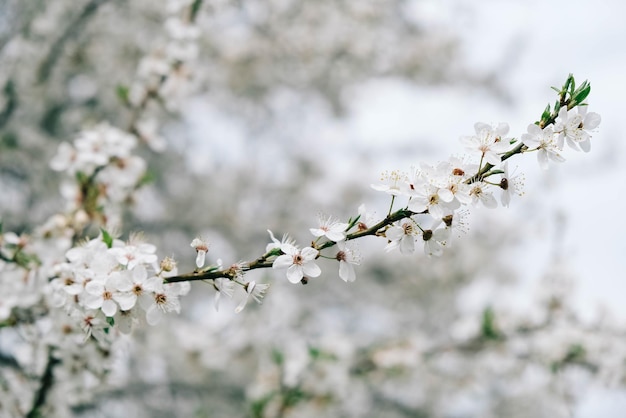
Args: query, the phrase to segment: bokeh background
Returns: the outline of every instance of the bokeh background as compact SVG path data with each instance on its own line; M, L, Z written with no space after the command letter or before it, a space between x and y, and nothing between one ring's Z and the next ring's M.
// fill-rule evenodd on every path
M78 416L208 416L527 417L618 417L626 405L623 376L624 362L623 243L625 201L621 181L625 177L621 101L626 96L623 4L615 0L600 2L566 1L312 1L204 1L198 15L198 54L190 67L193 76L175 104L148 108L168 146L162 154L143 149L153 181L138 191L124 218L123 236L139 230L166 255L174 255L182 271L192 271L195 255L188 244L198 234L210 242L209 260L227 264L256 258L264 251L270 228L277 236L287 232L304 245L319 212L347 220L362 203L382 217L389 206L388 198L370 188L384 170L405 170L421 162L436 162L464 152L457 138L473 133L474 122L509 122L512 135L519 137L556 96L549 86L560 86L569 74L591 82L590 108L604 118L588 155L568 150L565 163L541 171L533 155L517 156L509 164L525 176L526 192L507 209L471 211L469 233L462 235L440 259L384 253L385 241L368 238L358 242L363 260L353 284L339 280L335 263L321 263L323 275L306 286L289 285L280 272L250 272L250 278L273 284L262 306L250 305L240 314L232 313L239 300L222 302L218 313L213 307L213 286L195 282L180 314L159 327L139 330L119 347L109 385L73 411ZM103 120L124 128L131 116L116 96L117 85L131 86L141 58L168 43L164 23L171 12L159 2L81 1L7 1L0 5L0 84L4 87L0 118L0 211L6 229L28 231L64 206L58 192L60 178L51 174L47 163L61 142L72 140L81 129ZM583 347L584 355L576 355L572 347Z

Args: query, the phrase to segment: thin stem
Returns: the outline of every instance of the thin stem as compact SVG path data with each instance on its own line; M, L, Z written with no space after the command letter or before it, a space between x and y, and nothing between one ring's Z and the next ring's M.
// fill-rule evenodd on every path
M392 197L390 205L388 212L388 216L389 215L392 213L393 207L393 206L395 199L396 196L394 195L392 195Z

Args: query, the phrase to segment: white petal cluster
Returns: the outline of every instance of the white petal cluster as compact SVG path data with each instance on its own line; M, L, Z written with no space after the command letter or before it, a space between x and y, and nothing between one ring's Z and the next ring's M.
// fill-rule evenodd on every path
M529 125L526 133L521 136L521 140L529 149L529 151L537 151L538 162L543 170L549 168L549 161L560 162L566 161L562 154L565 142L574 150L581 150L585 152L589 152L591 148L591 132L598 127L601 121L600 115L594 112L588 112L586 106L580 106L569 110L565 107L560 109L554 125L549 125L543 128L535 124Z
M154 246L146 243L134 241L127 243L114 239L109 246L101 236L66 252L67 262L56 265L57 276L51 283L53 305L64 308L69 312L99 312L111 323L115 324L123 332L129 332L137 322L146 322L152 325L158 323L163 314L170 312L180 312L179 297L189 291L189 282L165 284L163 280L178 273L170 260L166 263L168 268L163 267L164 263L158 264Z

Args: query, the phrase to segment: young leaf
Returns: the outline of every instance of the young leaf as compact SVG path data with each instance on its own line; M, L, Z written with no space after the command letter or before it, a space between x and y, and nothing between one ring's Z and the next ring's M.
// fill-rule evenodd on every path
M101 228L100 229L102 233L102 238L103 242L107 245L108 249L112 247L113 239L112 237L105 229Z

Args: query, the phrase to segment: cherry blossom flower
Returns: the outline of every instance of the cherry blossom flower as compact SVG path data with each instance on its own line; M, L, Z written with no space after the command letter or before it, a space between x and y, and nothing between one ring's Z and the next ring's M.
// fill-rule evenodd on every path
M487 191L488 185L482 181L471 183L470 195L472 198L472 202L475 206L480 202L486 207L492 209L497 207L497 202L491 191Z
M205 261L205 257L208 251L208 244L203 240L199 238L194 238L189 246L193 247L197 251L196 264L197 268L203 268Z
M254 281L250 281L244 285L244 289L246 293L245 298L241 302L235 309L235 313L239 313L244 309L248 302L251 296L257 303L261 304L264 296L266 292L269 287L269 284L265 284L257 283Z
M347 282L351 282L355 281L356 277L353 265L360 265L360 256L351 248L344 242L338 242L337 245L339 249L337 253L335 258L339 261L339 277L343 280Z
M577 150L581 149L585 152L589 152L591 147L590 136L589 131L598 127L601 121L600 115L594 112L587 113L587 106L578 106L577 112L573 109L568 111L566 107L562 107L559 111L555 124L555 132L559 135L560 147L562 148L563 139L565 139L569 146L573 149Z
M407 180L407 176L403 173L398 171L393 171L391 172L384 172L381 177L380 181L384 183L380 184L372 184L371 187L375 190L384 192L395 196L403 194L403 188Z
M166 313L173 312L180 313L180 308L179 293L175 286L167 284L162 286L160 283L150 289L153 293L149 305L146 310L146 320L149 325L156 325Z
M499 185L502 190L501 198L501 202L504 207L508 207L511 199L511 194L516 194L519 196L523 195L524 178L523 174L511 175L508 169L508 162L505 162L502 167L503 173L501 173L501 179Z
M141 264L151 264L157 262L156 247L151 244L140 242L136 242L135 244L131 244L120 246L114 246L108 250L109 254L113 255L120 264L130 270Z
M289 234L284 234L282 240L282 241L277 240L270 229L266 231L269 233L272 240L272 243L268 243L266 247L266 252L271 252L272 250L279 249L285 244L292 245L290 246L295 246L295 240L288 235Z
M394 250L395 248L399 248L400 252L404 254L409 254L414 252L415 248L415 244L416 226L413 220L409 218L401 221L399 225L392 226L384 233L389 242L385 248L387 252Z
M345 231L349 225L346 223L342 223L335 221L332 217L324 218L321 214L319 217L319 228L311 228L310 231L315 237L321 237L325 236L330 240L336 242L343 241L346 235Z
M424 251L427 256L439 256L443 254L443 247L445 246L450 235L450 230L446 228L439 228L434 230L428 229L422 231L422 238L424 242Z
M137 298L131 291L133 285L127 276L120 272L114 272L109 277L104 280L93 280L88 282L85 287L85 292L83 297L85 306L90 309L101 309L104 314L108 317L114 316L117 310L118 306L123 310L129 310L134 306Z
M440 189L433 184L424 184L423 186L411 192L411 199L408 205L408 209L416 213L422 213L426 211L434 218L438 219L449 213L458 207L459 203L453 200L447 201L440 197Z
M468 225L467 218L469 211L467 210L461 210L454 212L454 214L447 215L441 220L444 224L445 228L449 230L449 236L451 236L453 232L457 232L456 236L460 236L460 233L467 233L468 229L469 229ZM434 224L432 228L436 228L439 224Z
M287 268L287 278L292 283L300 283L304 276L313 277L317 277L321 274L321 270L314 261L320 252L312 247L306 247L301 250L294 246L289 244L283 244L280 249L284 254L276 258L273 263L272 267L276 269Z
M501 123L495 128L487 124L479 122L474 125L476 135L462 137L461 142L471 151L479 151L483 159L487 162L493 165L498 165L501 161L501 157L497 154L506 152L510 147L509 139L503 137L509 132L509 126L505 123Z
M521 137L522 142L532 151L536 150L538 152L537 157L538 162L541 168L545 170L549 168L548 159L557 162L562 162L566 160L560 154L562 147L558 142L553 130L551 126L541 129L537 124L530 124L527 129L527 133L523 134Z
M360 232L368 229L378 223L378 219L374 215L373 213L368 212L366 206L363 204L361 204L358 209L359 219L357 224L357 228Z
M222 277L216 278L213 282L214 287L216 291L214 302L216 312L219 311L219 302L223 294L228 297L232 297L234 290L235 283L231 280L227 278Z

